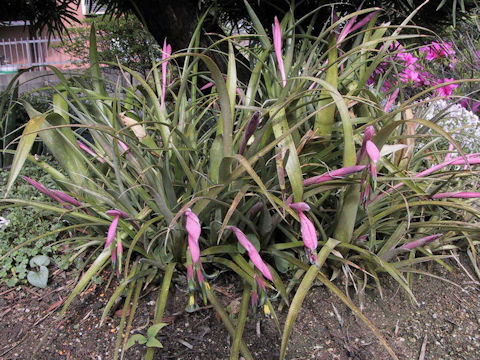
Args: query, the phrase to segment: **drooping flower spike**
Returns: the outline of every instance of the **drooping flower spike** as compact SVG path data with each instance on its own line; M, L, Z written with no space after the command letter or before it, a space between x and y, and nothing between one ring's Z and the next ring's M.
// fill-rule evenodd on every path
M116 209L106 211L106 214L114 217L110 225L108 230L106 239L105 248L109 247L112 244L116 237L116 234L119 221L120 218L130 218L130 215L122 211L117 209ZM121 271L121 267L123 250L123 245L121 240L117 240L116 245L116 249L112 251L111 256L111 260L113 265L116 270L117 276L119 276ZM118 268L116 264L118 258Z
M343 178L351 174L359 172L363 170L367 166L363 165L354 165L356 166L345 167L325 173L321 175L315 176L304 180L303 184L306 186L317 184L336 179Z
M318 240L316 232L314 225L310 219L304 214L305 211L309 211L310 207L304 202L299 202L295 203L289 204L290 208L296 211L298 215L300 220L302 239L304 243L306 252L309 259L312 264L318 264L318 260L316 251L318 244Z
M283 60L282 55L282 36L280 24L277 17L275 17L274 20L273 31L273 35L274 49L281 78L281 81L282 87L286 87L286 77Z
M65 203L69 203L77 207L81 207L84 205L69 195L61 191L57 190L51 190L47 188L42 184L26 176L22 176L23 179L33 186L38 190L61 204L68 210L72 208Z
M433 166L423 171L418 173L413 176L415 178L421 178L427 176L444 168L451 165L471 165L480 164L480 153L474 153L470 154L466 154L465 158L461 156L450 159L439 164ZM374 201L375 201L389 193L390 193L401 187L406 184L404 182L400 182L375 197Z
M453 198L461 198L465 199L472 198L480 198L480 193L478 192L446 192L444 193L438 193L432 196L432 199Z
M199 240L201 232L201 227L200 222L196 214L192 212L190 208L188 208L184 211L185 221L185 228L187 232L188 240L187 269L187 279L190 296L189 303L187 307L187 311L193 311L196 307L194 293L197 283L200 288L204 304L207 300L206 292L209 288L209 284L205 280L203 268L200 259L200 253ZM195 273L197 279L195 280Z
M196 214L192 212L190 208L187 208L184 212L186 219L185 227L188 235L188 246L192 261L195 266L200 260L200 255L199 240L201 229L200 222Z
M423 246L429 243L434 241L439 238L443 236L443 233L438 233L440 234L436 234L424 237L421 238L403 245L397 249L401 250L411 250L418 247Z
M274 281L270 271L253 244L249 241L245 234L238 228L234 226L227 226L226 229L233 231L233 232L242 246L246 249L250 259L254 265L262 274L266 278L271 281Z

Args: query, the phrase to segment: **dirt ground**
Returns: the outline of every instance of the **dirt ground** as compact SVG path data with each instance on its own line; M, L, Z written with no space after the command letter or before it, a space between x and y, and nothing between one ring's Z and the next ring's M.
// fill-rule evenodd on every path
M401 360L433 360L471 360L480 359L480 284L452 262L457 271L450 273L433 264L424 269L449 280L457 285L426 276L416 276L413 287L419 306L414 305L397 285L388 278L383 279L383 300L375 290L366 294L364 313L381 331ZM92 285L72 304L66 317L60 318L58 314L73 285L66 274L57 269L46 290L24 286L20 289L0 287L0 360L20 359L30 360L100 360L111 359L121 314L119 310L100 327L99 320L111 290L105 291L103 285ZM381 360L390 358L370 330L339 300L322 286L318 285L311 290L297 319L288 350L287 359L332 359ZM230 337L212 308L208 306L192 314L183 311L187 298L179 285L170 298L164 320L168 325L157 336L165 348L156 351L155 359L213 360L229 358ZM278 358L280 335L272 320L257 312L255 317L248 320L245 332L245 340L255 359L273 360ZM154 302L158 289L154 289L141 299L132 333L145 333L153 318ZM230 280L227 275L213 284L217 294L224 304L235 305L241 294L229 284ZM137 344L124 354L124 359L142 359L144 348ZM281 322L285 319L286 311L279 313Z

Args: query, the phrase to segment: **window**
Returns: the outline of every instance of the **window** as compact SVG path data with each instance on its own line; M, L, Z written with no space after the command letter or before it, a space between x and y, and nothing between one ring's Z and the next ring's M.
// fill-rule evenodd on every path
M81 3L82 9L82 13L85 15L97 15L104 14L106 6L99 5L95 0L82 0Z

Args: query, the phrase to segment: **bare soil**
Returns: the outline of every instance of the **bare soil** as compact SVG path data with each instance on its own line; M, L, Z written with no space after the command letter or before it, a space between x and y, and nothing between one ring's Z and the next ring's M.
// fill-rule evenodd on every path
M480 359L480 285L453 262L456 269L452 274L433 264L424 270L448 279L451 283L423 275L414 277L413 290L419 305L414 305L394 281L388 278L383 279L383 298L374 290L366 293L364 313L381 331L401 360L433 360L471 360ZM63 319L59 314L62 304L74 285L67 273L57 270L46 289L39 289L25 286L12 289L0 285L0 360L20 359L31 360L97 360L112 359L121 311L114 312L103 325L99 327L99 320L112 289L105 290L104 285L92 285L75 300ZM337 359L376 360L389 359L388 355L370 330L339 300L324 287L316 284L307 297L297 319L288 350L287 359ZM208 306L194 313L184 313L187 298L180 285L172 292L164 319L168 324L157 336L165 348L156 351L155 359L178 359L191 360L228 359L231 338L212 308ZM280 335L272 319L258 313L247 321L245 340L255 359L273 360L278 358ZM154 288L141 299L131 333L145 333L153 318L154 300L159 288ZM213 283L218 298L234 312L241 293L230 284L235 282L227 275ZM124 359L141 359L145 348L136 344L124 354ZM281 323L285 319L286 309L279 313Z

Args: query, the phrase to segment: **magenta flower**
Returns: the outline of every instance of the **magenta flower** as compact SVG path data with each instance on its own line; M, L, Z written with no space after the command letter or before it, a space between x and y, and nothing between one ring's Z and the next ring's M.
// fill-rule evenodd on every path
M432 199L452 198L465 198L463 199L472 198L480 198L480 193L478 192L446 192L444 193L438 193L432 196Z
M234 226L227 226L226 229L232 230L237 238L241 245L246 249L250 259L256 268L262 273L264 277L271 281L274 281L270 271L267 266L262 259L255 247L248 239L244 233L238 228Z
M168 59L171 55L172 50L170 45L166 43L166 38L164 41L162 52L162 65L161 63L162 71L162 92L160 101L161 103L161 109L165 108L165 100L167 85L167 73Z
M200 256L199 239L201 232L201 227L200 222L196 214L192 212L190 208L188 208L183 212L186 218L186 222L185 227L188 234L188 245L189 249L192 259L193 265L197 264L200 260Z
M399 74L400 81L405 82L420 82L420 75L416 68L415 69L414 65L409 65L404 69L402 73Z
M418 58L414 57L411 53L403 52L402 52L397 55L397 56L400 60L404 61L406 66L408 67L408 66L412 65L417 62Z
M308 255L309 259L312 264L317 264L318 260L317 258L316 249L318 245L318 240L314 225L310 219L304 214L305 211L309 211L310 207L304 202L298 202L289 205L292 209L296 211L299 217L301 229L302 239L304 243L307 255Z
M286 85L286 78L283 60L282 55L282 39L281 28L277 17L275 17L274 20L273 30L273 34L274 50L276 55L279 71L280 71L281 79L282 86L285 87Z
M425 60L429 61L437 59L437 58L453 56L455 55L455 51L452 48L451 44L447 42L444 42L441 44L437 42L432 42L430 46L425 46L420 48L420 51L426 53L426 55Z
M371 174L374 180L374 182L376 182L377 174L377 163L380 158L380 152L376 145L370 140L369 139L366 143L366 151L370 159L371 164L370 165Z
M453 90L459 86L458 84L451 84L435 89L435 91L438 96L447 97L448 97L452 94ZM439 79L436 84L440 84L450 82L455 80L452 78L444 78L443 80Z
M424 237L408 243L401 246L399 249L404 250L411 250L417 247L423 246L443 236L443 233L438 233L440 234L436 234Z
M303 184L306 186L317 184L319 184L323 182L345 177L348 175L362 171L366 166L364 165L356 165L354 166L346 167L335 170L325 173L321 175L315 176L304 180Z

